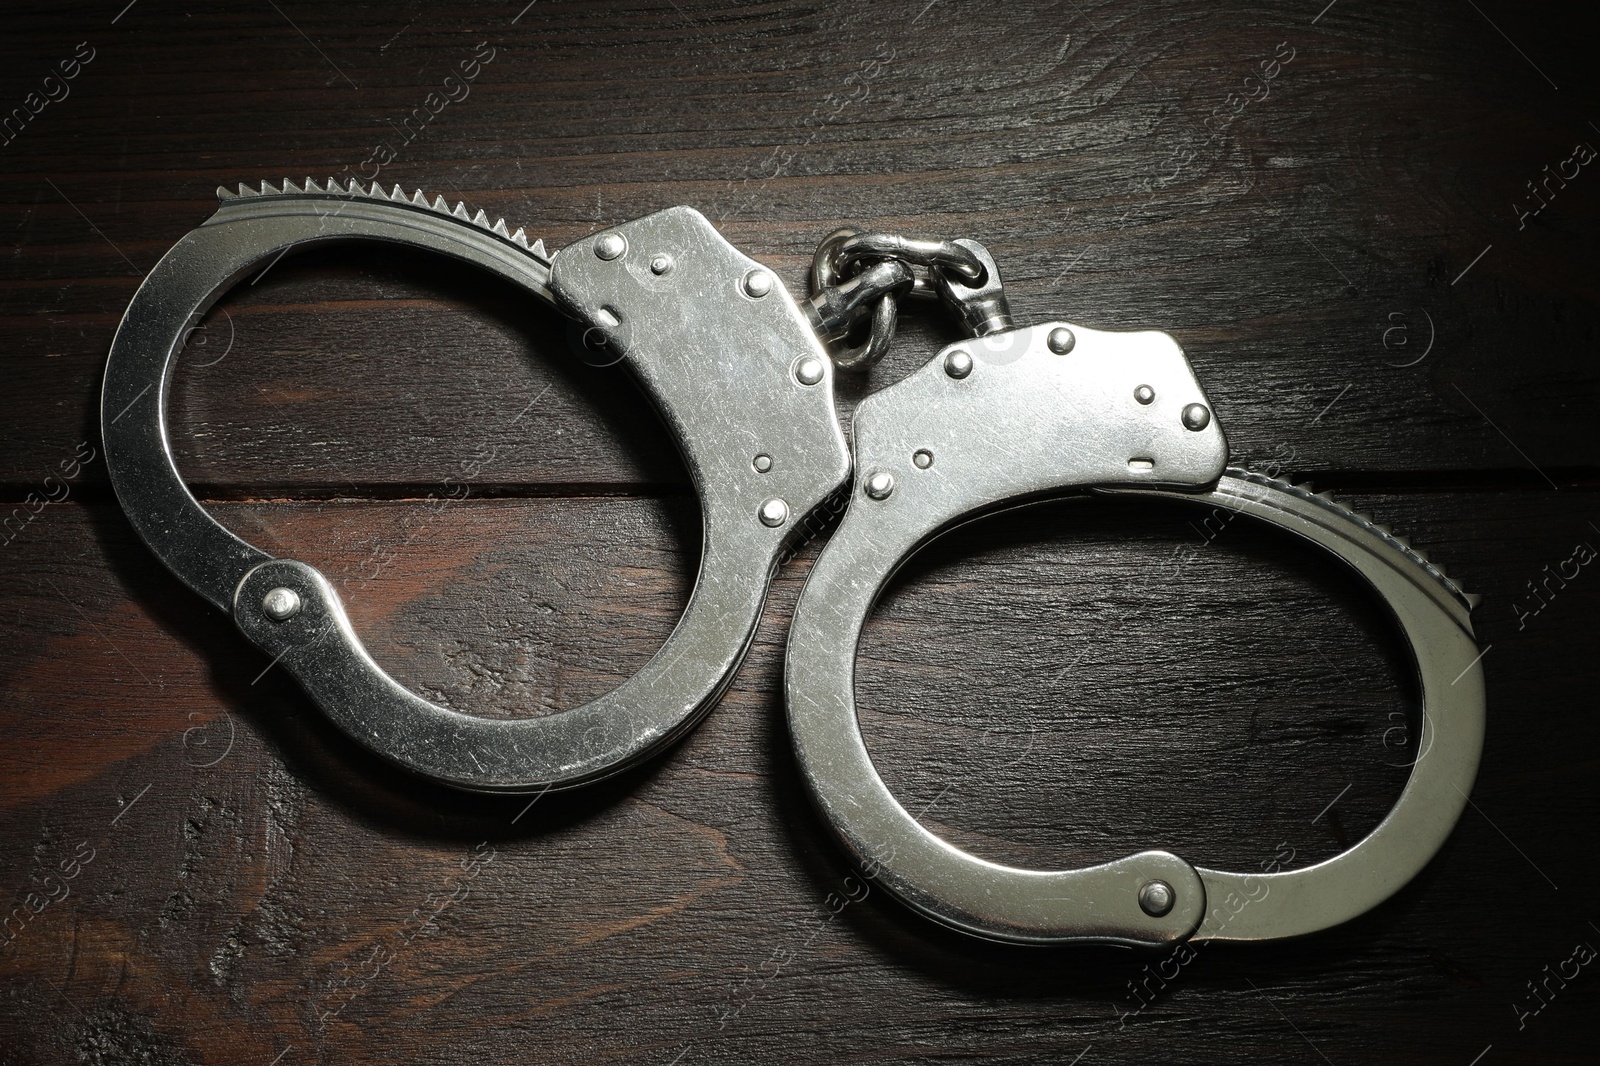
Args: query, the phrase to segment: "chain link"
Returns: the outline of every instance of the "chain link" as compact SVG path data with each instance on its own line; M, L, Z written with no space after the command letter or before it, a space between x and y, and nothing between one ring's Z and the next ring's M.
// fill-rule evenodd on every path
M814 254L810 298L804 307L825 344L840 345L863 318L871 317L869 332L862 344L837 346L831 354L837 367L862 371L881 359L888 349L897 324L898 298L937 299L954 308L975 337L1012 327L1012 319L993 259L982 245L972 240L923 240L882 233L864 233L847 226L825 236Z

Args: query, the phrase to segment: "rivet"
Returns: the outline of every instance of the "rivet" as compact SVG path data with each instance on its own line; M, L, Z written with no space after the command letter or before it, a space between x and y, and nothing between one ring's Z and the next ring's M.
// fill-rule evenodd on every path
M1181 414L1182 424L1191 431L1199 431L1204 429L1210 424L1211 414L1208 408L1201 404L1196 403L1185 406Z
M663 252L652 257L649 265L652 273L659 276L668 274L673 269L674 263L673 257Z
M768 527L780 527L786 522L789 515L789 509L786 501L780 498L771 498L761 504L758 513L761 522Z
M865 494L873 500L884 500L890 496L894 488L894 478L888 472L878 471L871 474L865 481Z
M1142 405L1149 405L1155 398L1154 390L1148 385L1140 385L1134 391L1133 395L1137 402Z
M595 255L602 260L609 261L614 260L621 256L626 250L626 240L620 233L609 233L602 235L594 244Z
M1153 880L1143 884L1138 893L1138 901L1141 908L1147 914L1153 917L1162 917L1171 911L1176 901L1175 892L1169 884L1160 880Z
M766 473L772 468L772 458L766 454L757 454L752 461L753 468L758 472Z
M301 597L293 590L285 587L276 587L266 592L261 604L263 612L272 620L280 622L288 620L300 612L302 605Z
M1066 354L1072 350L1075 344L1075 336L1071 330L1063 327L1058 327L1051 330L1047 339L1049 349L1056 354Z
M947 355L944 362L944 368L947 375L954 379L963 379L971 373L973 368L973 360L971 354L962 349L956 349Z
M795 365L794 376L803 385L810 386L818 384L824 377L824 367L822 361L814 356L804 356Z
M747 273L743 280L743 291L752 298L759 299L765 296L773 289L773 278L770 273L762 269L757 268Z
M920 449L913 453L912 459L915 466L919 469L928 469L933 463L934 458L932 452L925 449Z

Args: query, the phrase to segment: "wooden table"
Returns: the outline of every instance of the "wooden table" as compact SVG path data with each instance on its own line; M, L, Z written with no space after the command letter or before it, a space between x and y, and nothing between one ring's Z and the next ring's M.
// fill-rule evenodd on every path
M1362 2L773 5L508 4L112 4L12 6L4 18L0 213L13 247L3 267L5 544L0 549L0 879L11 900L0 967L0 1063L936 1062L1595 1062L1600 979L1577 961L1599 944L1595 695L1600 578L1578 561L1600 544L1599 175L1584 159L1600 141L1593 24L1499 0ZM1018 319L1169 331L1186 347L1241 463L1315 479L1404 531L1486 601L1476 614L1490 696L1488 746L1470 809L1428 870L1372 914L1301 942L1147 956L1105 948L1017 949L964 939L861 887L800 788L779 696L785 623L817 545L783 568L748 662L710 719L662 759L580 794L488 799L427 786L359 750L137 541L111 494L97 430L102 359L133 290L166 248L209 215L217 184L372 173L481 207L559 246L617 221L687 202L798 290L814 244L834 226L983 239L1000 261ZM665 430L620 372L582 363L555 315L503 285L416 254L352 246L290 257L243 284L190 339L171 392L170 424L185 476L218 519L266 550L308 560L334 579L375 658L424 695L476 713L523 716L576 706L644 664L675 623L697 569L698 507ZM1160 846L1207 865L1313 864L1371 831L1400 791L1415 747L1410 665L1382 608L1334 562L1242 521L1217 532L1183 507L1066 502L979 524L928 549L879 604L860 650L861 721L876 764L906 806L955 843L998 861L1072 866ZM917 309L884 364L843 388L843 414L956 336L947 317ZM451 482L471 489L448 507L427 502Z

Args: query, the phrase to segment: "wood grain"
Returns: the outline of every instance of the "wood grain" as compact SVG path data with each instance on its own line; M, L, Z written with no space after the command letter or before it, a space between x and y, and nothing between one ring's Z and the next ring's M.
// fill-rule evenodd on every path
M1186 345L1240 446L1269 450L1297 429L1305 468L1342 471L1503 470L1536 483L1593 477L1597 455L1564 429L1595 399L1593 252L1583 240L1596 203L1579 179L1521 232L1510 203L1592 130L1529 70L1471 61L1498 40L1470 8L1440 17L1401 7L1381 31L1360 13L1309 29L1286 13L1189 11L1148 24L1131 12L1061 5L987 18L975 42L952 48L953 12L935 7L913 26L844 9L678 16L666 8L600 41L582 4L537 7L516 30L492 31L464 11L425 31L418 23L374 57L376 31L306 12L311 31L363 61L355 92L272 10L153 22L85 68L71 97L10 145L0 196L12 203L20 241L0 315L16 334L18 386L1 399L15 443L4 478L27 483L91 429L98 365L139 274L209 211L215 184L353 168L455 58L489 33L498 52L473 90L381 177L467 199L562 244L597 226L680 202L697 205L798 288L811 246L842 218L910 232L977 234L993 247L1024 319L1063 314L1097 327L1169 329ZM174 406L174 426L200 482L280 485L438 481L453 467L445 434L509 422L546 384L556 384L502 477L528 482L671 480L672 473L619 450L569 394L593 390L547 314L519 311L517 294L391 255L366 251L306 270L274 270L235 299L243 332L234 354L202 372ZM1202 122L1283 39L1297 52L1272 93L1212 140ZM928 322L866 386L896 379L951 336L947 322ZM841 81L890 51L863 102L840 108ZM228 32L263 38L248 57L214 46ZM61 37L62 27L16 38L42 50ZM128 123L130 99L171 111ZM1394 367L1417 357L1431 334L1437 353L1414 368ZM734 59L707 70L706 55L727 46ZM1488 244L1496 251L1453 283ZM282 443L264 452L256 432Z
M1541 586L1578 543L1600 544L1600 452L1587 426L1600 398L1600 180L1586 167L1521 226L1514 205L1595 130L1594 18L1502 4L1107 3L794 5L543 3L183 9L146 1L101 12L13 4L0 41L0 118L86 39L96 57L0 151L0 213L14 248L0 263L0 500L13 515L65 461L80 460L67 498L6 529L0 554L0 901L0 1063L693 1062L1592 1062L1600 984L1591 972L1531 994L1583 942L1599 945L1594 647L1600 577ZM860 884L810 806L789 754L780 689L786 622L818 544L782 570L749 658L718 709L666 757L578 794L486 799L434 787L395 770L336 732L288 679L156 563L122 518L106 480L96 426L103 357L134 288L168 247L210 213L216 184L352 172L481 40L495 57L381 179L463 198L561 245L608 224L687 202L800 291L812 246L835 225L983 239L998 257L1018 319L1171 331L1194 361L1238 459L1313 477L1406 532L1474 592L1490 700L1489 739L1472 804L1438 859L1388 903L1347 926L1291 944L1200 948L1190 962L1105 949L1020 950L958 937ZM377 661L429 698L489 716L546 714L607 692L664 642L694 583L698 508L668 434L624 376L578 359L559 317L508 286L409 252L350 245L287 258L224 300L177 368L168 415L182 471L218 519L265 550L310 561L333 579ZM1240 522L1208 542L1185 507L1102 500L1053 503L971 526L922 552L879 603L860 646L858 694L868 750L901 802L957 844L1002 862L1074 865L1159 846L1201 862L1247 869L1291 848L1297 866L1332 856L1375 826L1404 784L1415 680L1388 618L1351 576L1300 545ZM840 389L841 416L955 337L950 321L916 308L884 364ZM1223 132L1206 121L1280 45L1295 59ZM439 510L423 501L472 463L469 498ZM1160 560L1202 544L1180 582L1161 579Z
M1157 1024L1116 1025L1144 961L1113 952L1018 952L967 942L872 896L831 922L822 901L847 875L796 780L780 723L781 626L810 558L785 571L750 660L719 710L666 760L587 793L546 799L513 824L526 800L473 798L417 784L339 737L290 682L272 672L197 600L151 569L114 508L67 505L30 539L4 594L20 613L5 635L11 652L5 833L44 865L83 839L97 851L74 895L29 923L7 955L41 997L55 981L61 1026L28 1037L43 1060L103 1037L199 1058L315 1044L415 1055L460 1042L497 1057L560 1033L552 1059L625 1059L694 1046L707 1058L774 1058L804 1032L808 1058L843 1053L865 1038L909 1054L921 1038L989 1057L1067 1055L1101 1039L1117 1056L1154 1053ZM1198 537L1188 509L1099 503L1053 505L974 527L926 552L885 599L864 638L860 685L868 746L893 789L932 826L990 858L1033 863L1088 861L1159 843L1197 861L1245 867L1288 845L1303 863L1333 854L1376 824L1404 780L1407 677L1385 620L1349 578L1282 538L1237 525L1206 545L1182 584L1149 581L1152 565ZM666 635L693 569L678 505L639 500L504 500L462 504L420 532L406 503L224 504L218 517L274 550L296 544L342 588L374 655L421 691L477 712L571 705L623 678ZM1481 808L1418 882L1372 916L1293 948L1205 949L1203 968L1142 1022L1188 1019L1186 1041L1224 1058L1283 1039L1273 1011L1249 990L1266 982L1316 1042L1376 1054L1397 1046L1346 1032L1363 1015L1377 1028L1424 1008L1439 1024L1468 1025L1574 923L1531 902L1585 873L1590 858L1551 845L1560 833L1538 812L1551 803L1579 825L1594 817L1591 757L1549 759L1551 741L1585 729L1587 666L1518 631L1510 611L1482 615L1495 680L1545 709L1537 726L1497 713ZM1439 555L1472 558L1476 542L1536 556L1562 544L1561 528L1597 502L1512 493L1361 499ZM1576 585L1535 622L1592 640L1596 592ZM221 1036L241 1009L273 1021L247 1041ZM1461 575L1504 605L1515 577L1470 572ZM865 1002L910 998L917 1024L876 1016ZM1576 1037L1586 995L1576 984L1568 1022L1534 1049ZM453 897L433 929L406 925L413 908ZM469 885L460 864L485 839L496 856ZM374 574L374 546L409 545ZM617 1032L651 1033L649 1046L618 1041ZM1519 914L1484 926L1491 905Z

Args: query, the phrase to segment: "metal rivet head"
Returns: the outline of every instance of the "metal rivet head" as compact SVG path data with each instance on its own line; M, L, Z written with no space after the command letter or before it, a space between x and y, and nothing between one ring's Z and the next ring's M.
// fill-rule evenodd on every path
M781 526L787 521L789 514L787 502L780 498L771 498L762 503L758 512L759 519L764 525L775 528Z
M866 479L864 489L867 496L875 500L884 500L890 496L894 488L894 479L890 473L883 471L878 471L873 473Z
M766 454L757 454L752 461L752 465L755 471L764 473L767 472L772 468L773 462L771 457Z
M1207 407L1201 404L1196 403L1185 406L1181 414L1182 424L1191 431L1199 431L1205 429L1211 421L1211 413Z
M261 604L263 612L274 621L286 621L299 613L302 607L302 600L294 590L284 587L276 587L266 592Z
M659 276L668 274L673 269L674 261L671 255L661 253L652 257L649 264L652 273Z
M920 449L913 453L912 460L915 466L919 469L928 469L933 463L934 458L932 452L925 449Z
M773 288L773 277L769 272L758 268L747 273L743 280L743 291L752 298L759 299L767 295Z
M819 358L812 356L807 356L800 359L795 365L794 374L797 380L803 385L810 386L818 384L824 377L824 367L822 362Z
M957 349L946 356L944 363L944 369L948 376L955 379L963 379L971 373L973 368L973 358L966 350Z
M1072 350L1075 344L1075 336L1071 330L1063 327L1058 327L1051 330L1047 339L1049 349L1056 354L1067 354Z
M607 261L615 260L625 252L627 244L625 239L622 235L615 233L608 233L603 235L595 242L594 249L598 258Z
M1176 900L1175 892L1169 884L1160 880L1153 880L1144 884L1139 890L1138 901L1141 908L1145 913L1153 917L1161 917L1171 912Z
M1133 395L1137 402L1142 405L1148 405L1154 401L1155 397L1155 391L1148 385L1140 385L1134 391Z

